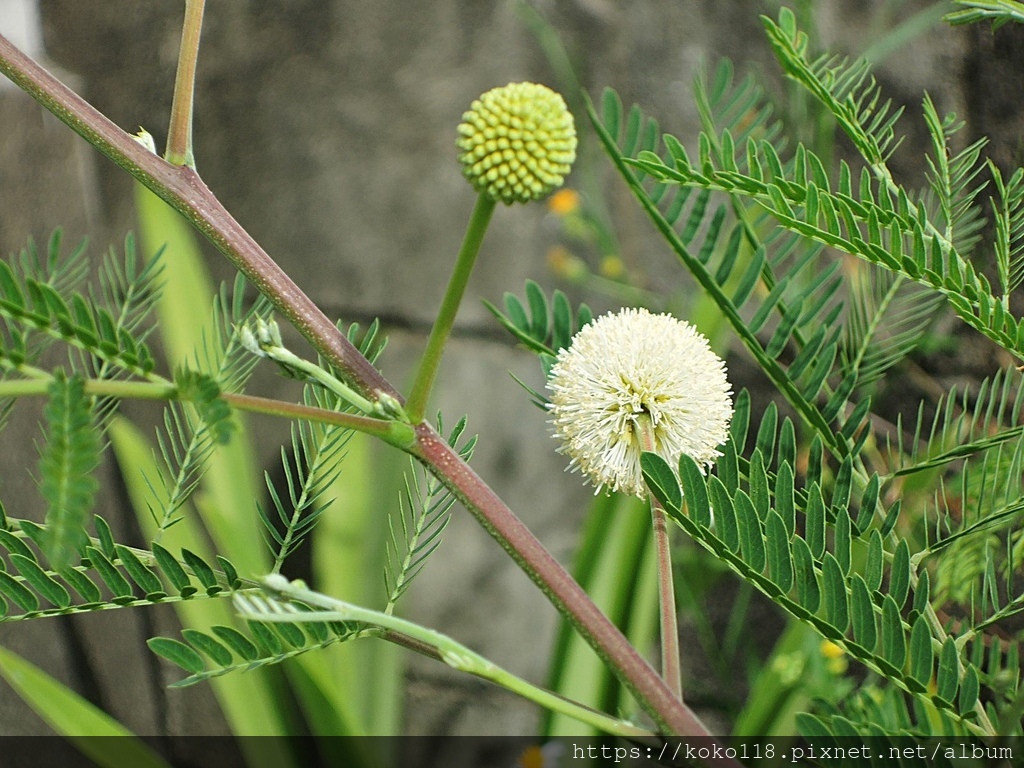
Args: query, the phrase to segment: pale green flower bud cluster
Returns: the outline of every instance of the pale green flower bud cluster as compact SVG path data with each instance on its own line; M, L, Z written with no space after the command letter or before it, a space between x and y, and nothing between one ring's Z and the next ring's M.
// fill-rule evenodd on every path
M573 118L561 96L545 86L523 82L493 89L483 94L464 115L458 129L460 137L457 143L464 174L477 191L508 204L539 199L561 186L575 159L577 141Z

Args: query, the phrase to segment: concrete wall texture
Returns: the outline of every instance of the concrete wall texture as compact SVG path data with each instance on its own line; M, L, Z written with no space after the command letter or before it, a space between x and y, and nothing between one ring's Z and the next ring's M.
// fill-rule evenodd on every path
M455 127L472 98L494 86L526 78L558 86L551 65L510 1L457 0L410 3L345 0L220 0L208 4L199 64L195 145L199 172L236 217L330 316L364 322L379 315L393 339L382 363L385 374L404 388L433 316L474 199L455 162ZM554 453L548 427L506 370L541 387L537 363L501 334L478 300L496 301L531 277L552 288L561 285L546 266L545 253L557 240L557 227L543 205L498 209L445 362L437 403L451 422L465 411L482 440L473 464L562 560L569 560L590 495ZM690 142L698 127L689 86L699 61L732 56L740 72L755 71L779 94L783 88L760 30L758 13L775 14L778 3L743 0L537 0L570 53L582 83L593 95L609 85L659 119L663 128ZM88 234L95 257L135 226L130 179L20 92L0 88L0 252L8 254L62 226L69 244ZM167 674L145 650L144 638L174 628L170 611L148 610L0 625L0 641L88 695L139 734L218 733L225 727L206 688L167 693ZM45 63L128 132L143 126L163 145L180 32L182 2L41 0ZM414 617L453 635L514 671L540 682L556 615L540 594L468 516L457 510L440 555L429 564L407 605ZM898 167L919 180L925 140L918 109L922 90L969 121L968 137L984 130L1012 136L1019 126L1020 61L1014 31L962 30L937 25L886 55L877 72L888 96L910 108L900 127L910 133ZM411 661L405 730L409 733L531 733L537 712L509 695L450 674L438 663ZM923 0L822 0L814 5L818 39L838 53L860 53L896 25L933 6ZM652 290L677 291L687 283L620 183L596 156L630 268L645 274ZM7 428L0 493L13 515L40 515L40 499L24 469L36 460L23 449L38 433L38 412L27 411ZM48 732L6 686L0 686L0 735ZM288 425L260 421L260 457L272 468ZM124 503L115 466L104 464L104 512ZM294 391L270 370L261 370L251 390L271 395ZM210 267L218 278L230 279L230 265L210 248ZM614 305L610 298L573 292L601 309ZM1002 159L1019 161L1016 145L996 144ZM593 142L583 116L576 116L585 141ZM979 98L979 87L991 89L992 99Z

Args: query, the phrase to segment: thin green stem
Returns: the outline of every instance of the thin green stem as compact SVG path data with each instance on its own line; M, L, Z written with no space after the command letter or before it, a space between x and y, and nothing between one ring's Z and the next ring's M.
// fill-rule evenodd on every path
M266 398L232 393L223 393L219 396L234 408L244 411L339 426L375 436L403 450L408 450L415 442L415 432L410 425L395 421L367 417ZM84 392L91 396L149 400L178 400L180 395L175 384L88 379L84 383ZM12 379L0 381L0 399L48 395L53 376L47 373L46 376L32 379Z
M683 697L681 657L669 533L665 512L660 502L651 494L649 498L651 508L659 590L661 655L662 659L662 676L675 695L682 701ZM657 448L653 424L648 414L641 414L637 423L643 450L655 453Z
M195 77L205 0L186 0L184 22L173 96L165 159L173 165L195 167L193 148L193 124Z
M340 426L374 436L404 451L409 451L416 442L415 430L409 425L399 421L367 417L249 395L224 393L220 396L233 407L245 411Z
M478 253L496 204L496 200L482 192L478 197L444 297L430 334L410 396L406 410L412 423L419 423L423 419L433 384L439 369L444 349L451 331Z
M655 546L657 557L657 567L659 590L662 667L662 675L672 691L682 700L683 696L681 660L681 651L679 642L669 535L665 513L660 503L652 497L651 506Z
M246 618L259 621L300 622L360 622L407 636L436 651L442 661L455 669L493 682L537 704L575 719L609 734L623 736L654 736L652 732L568 700L518 677L444 634L392 615L354 605L317 593L277 575L265 579L264 583L271 592L326 610L308 612L299 610L268 613L263 608L290 608L288 604L271 605L240 594L236 604Z
M84 382L84 392L90 396L111 397L122 399L175 400L178 396L177 387L171 383L137 382L90 379ZM8 379L0 382L0 399L30 396L40 396L47 395L53 379L52 375L27 379Z

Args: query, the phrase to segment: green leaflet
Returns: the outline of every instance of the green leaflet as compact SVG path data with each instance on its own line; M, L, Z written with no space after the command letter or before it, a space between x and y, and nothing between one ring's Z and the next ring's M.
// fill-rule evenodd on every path
M12 564L35 590L44 597L54 606L58 608L67 608L70 604L71 598L67 591L41 568L36 561L17 554L10 554Z
M924 617L920 615L912 626L909 649L910 677L920 685L920 692L926 691L932 675L934 655L932 644L931 632Z
M849 610L846 586L841 567L835 557L830 553L825 553L824 559L822 563L822 590L826 622L837 631L839 639L844 635L849 624Z
M505 329L530 350L539 355L547 374L559 350L569 346L572 338L581 328L591 322L593 315L585 303L578 307L574 318L569 300L561 290L555 290L550 301L536 282L527 279L525 286L526 301L529 308L529 315L521 300L511 293L504 295L505 313L488 301L484 301L485 306Z
M743 558L753 571L759 573L764 570L766 563L766 553L764 537L760 522L753 504L748 495L742 491L738 491L734 497L734 505Z
M867 651L872 652L875 648L877 641L877 629L873 602L867 584L860 575L855 573L850 579L851 594L850 610L854 641Z
M712 526L712 509L703 472L693 459L683 453L679 460L679 472L688 514L695 523L706 528Z
M792 559L790 551L789 532L781 516L773 510L768 513L766 524L767 557L772 581L778 587L782 594L787 594L792 589L794 580Z
M891 595L886 595L883 600L882 609L881 632L881 655L893 669L898 671L902 669L906 659L906 635L897 604Z
M676 477L668 463L660 455L650 452L643 452L641 456L641 467L645 481L650 489L670 514L678 515L682 504L683 495Z

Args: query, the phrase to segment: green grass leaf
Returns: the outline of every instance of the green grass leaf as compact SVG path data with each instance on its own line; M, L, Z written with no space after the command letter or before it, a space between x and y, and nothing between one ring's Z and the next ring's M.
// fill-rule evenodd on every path
M84 755L103 768L171 768L168 764L125 727L52 677L7 649L0 648L0 674L23 699L58 733L69 738ZM127 738L96 740L97 736L116 736Z

